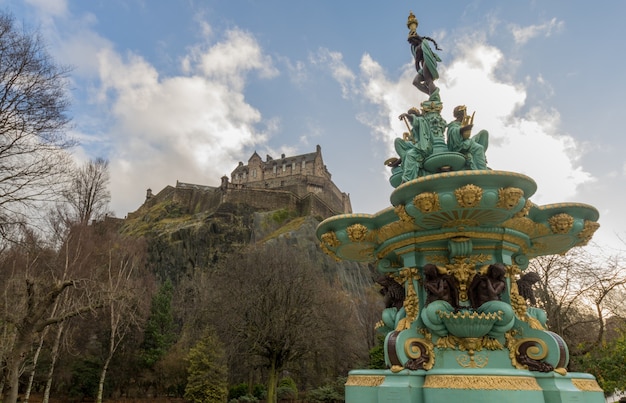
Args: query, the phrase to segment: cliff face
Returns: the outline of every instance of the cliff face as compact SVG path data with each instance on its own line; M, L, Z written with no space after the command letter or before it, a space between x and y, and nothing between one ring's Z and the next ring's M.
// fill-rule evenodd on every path
M309 259L322 268L328 280L336 280L347 291L360 295L372 284L373 269L364 264L352 262L337 262L322 252L315 236L315 229L320 220L312 216L299 216L297 211L282 209L269 212L260 211L244 203L222 203L215 209L196 213L186 205L170 199L140 210L124 222L121 232L129 236L145 237L149 252L148 265L162 279L170 279L176 283L179 278L193 268L210 268L229 260L233 253L244 248L252 242L262 242L277 243L287 248L297 248Z

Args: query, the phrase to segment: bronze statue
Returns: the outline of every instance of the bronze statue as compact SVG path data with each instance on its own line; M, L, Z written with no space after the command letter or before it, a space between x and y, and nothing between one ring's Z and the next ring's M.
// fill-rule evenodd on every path
M413 13L411 12L408 19L407 24L409 31L408 41L411 45L411 49L415 62L415 66L417 73L413 81L413 85L421 91L428 95L432 94L436 88L434 82L439 76L437 69L437 62L442 61L437 54L433 52L428 43L428 41L432 42L437 50L441 50L436 42L432 38L425 36L420 36L416 31L418 22Z
M375 282L382 286L381 290L379 291L381 295L383 295L385 304L385 308L395 308L399 309L403 307L405 296L405 291L403 286L398 283L392 278L388 276L380 276Z
M476 274L471 282L468 293L471 305L475 310L488 301L498 301L501 299L501 295L506 289L506 285L505 278L506 270L503 264L499 263L496 263L489 266L486 274Z
M427 293L427 297L425 305L437 300L447 301L453 308L458 309L458 296L456 283L453 277L449 275L439 273L437 267L433 264L427 264L423 267L424 277L424 286Z
M532 286L536 283L541 279L539 275L535 272L530 272L521 276L519 280L517 280L517 284L519 295L529 302L531 306L536 306L536 300Z

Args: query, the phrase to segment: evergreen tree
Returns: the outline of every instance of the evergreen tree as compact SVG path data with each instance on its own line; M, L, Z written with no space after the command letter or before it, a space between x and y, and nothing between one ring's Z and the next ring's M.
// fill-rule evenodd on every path
M144 340L142 344L142 351L141 355L144 365L149 368L153 367L156 362L164 356L175 340L174 325L171 303L172 303L173 285L168 279L159 289L157 293L152 299L150 315L144 333Z
M190 351L187 357L189 363L188 372L188 381L185 390L185 399L195 403L203 403L226 402L228 396L227 369L225 358L224 348L213 332L206 332L204 336Z

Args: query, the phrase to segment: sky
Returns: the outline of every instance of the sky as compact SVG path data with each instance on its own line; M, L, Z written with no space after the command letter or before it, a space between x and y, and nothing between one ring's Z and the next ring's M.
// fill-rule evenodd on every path
M415 72L407 37L407 18L411 10L419 21L418 33L435 39L441 48L438 85L444 105L442 116L450 122L454 106L464 104L475 115L474 128L489 130L488 166L493 169L517 172L533 177L539 188L530 200L539 205L566 202L588 203L599 210L601 227L594 237L595 243L620 250L626 249L626 212L622 205L626 197L626 136L619 122L626 110L626 53L624 49L626 1L534 0L453 0L434 2L408 0L351 2L331 0L301 1L277 0L0 0L0 8L9 12L28 29L40 32L55 62L70 67L71 128L68 134L80 142L72 152L77 164L100 157L110 160L112 209L120 218L142 206L148 187L155 193L177 181L213 186L256 151L261 157L311 153L320 144L323 158L335 184L350 196L354 213L375 213L390 206L389 170L382 162L395 155L392 141L406 130L397 116L428 98L411 85Z

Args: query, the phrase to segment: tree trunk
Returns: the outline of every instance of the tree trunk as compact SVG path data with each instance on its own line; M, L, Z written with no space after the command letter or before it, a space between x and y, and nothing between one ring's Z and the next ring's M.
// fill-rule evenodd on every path
M47 327L41 334L38 346L33 357L33 367L30 374L28 383L24 398L24 403L28 403L30 396L32 388L34 378L36 371L37 364L39 356L43 347L45 337L47 333Z
M99 381L98 387L98 391L96 401L98 403L102 403L103 399L103 386L105 381L106 375L112 356L113 352L110 352L104 364Z
M268 373L268 382L267 399L267 403L277 403L277 393L278 375L278 371L276 363L276 358L272 356L270 367Z
M54 343L52 347L51 356L51 361L49 369L47 376L45 389L43 398L42 403L48 403L49 401L50 394L53 376L57 358L58 358L61 337L64 329L64 321L58 324L57 332Z
M7 367L8 392L3 403L17 403L18 399L20 368L24 361L28 350L28 344L25 339L26 337L18 334L17 339L8 360Z

